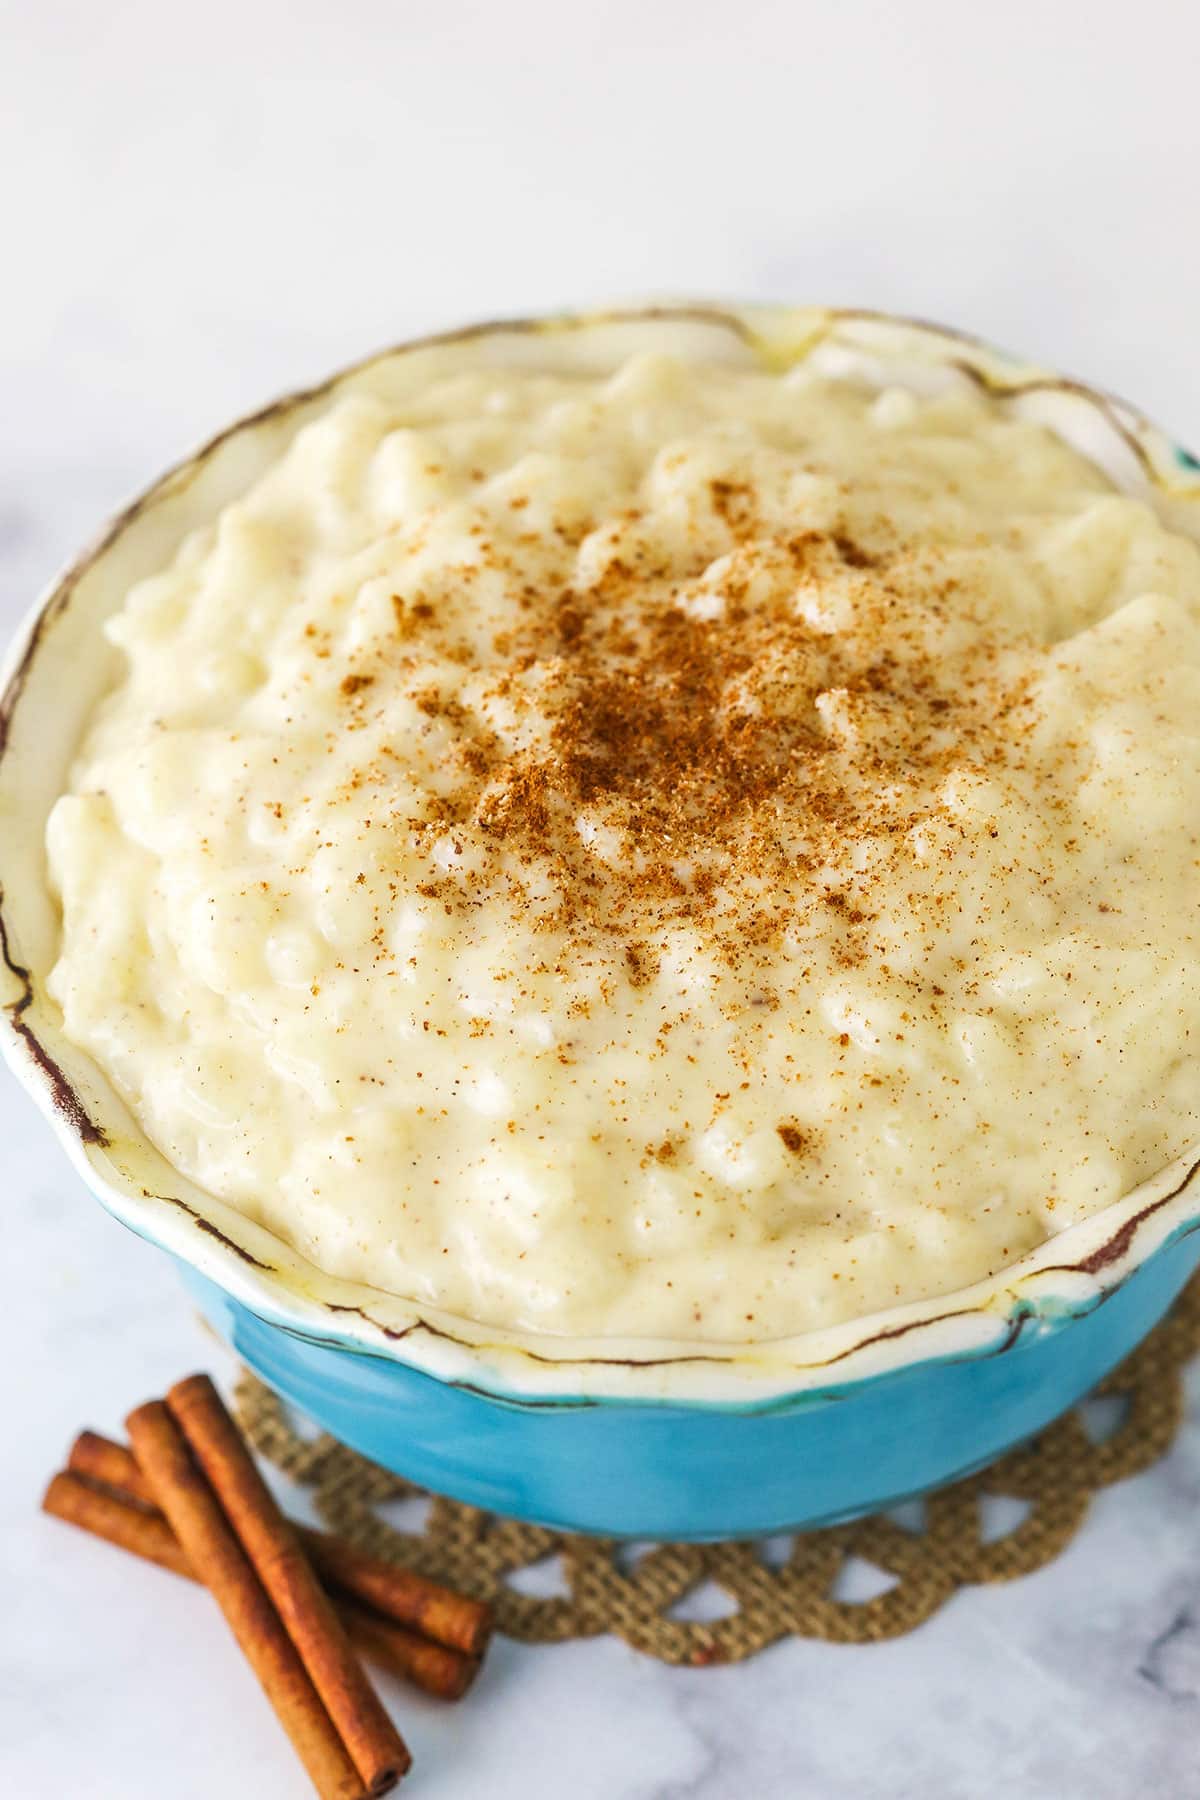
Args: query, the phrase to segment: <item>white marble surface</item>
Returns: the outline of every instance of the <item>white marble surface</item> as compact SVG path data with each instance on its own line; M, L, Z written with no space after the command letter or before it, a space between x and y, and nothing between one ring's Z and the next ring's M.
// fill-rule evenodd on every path
M474 316L657 291L858 301L952 319L1134 395L1182 435L1200 443L1200 237L1195 230L1197 14L1170 1L1026 0L972 10L958 0L844 1L836 8L707 0L512 0L505 6L209 0L207 6L0 0L0 159L5 277L0 286L0 623L5 627L115 502L233 412L397 335ZM911 1639L872 1649L788 1643L741 1669L672 1673L609 1641L535 1651L501 1643L474 1699L455 1712L394 1694L418 1760L410 1791L433 1800L792 1800L959 1799L1001 1788L1051 1800L1200 1796L1200 1405L1172 1455L1151 1474L1104 1496L1073 1548L1050 1570L1011 1587L963 1595ZM0 1792L20 1800L301 1795L305 1784L204 1597L38 1517L39 1487L79 1423L115 1428L125 1407L196 1364L221 1365L161 1258L105 1219L73 1179L40 1122L4 1082L0 1342L7 1429L0 1471Z

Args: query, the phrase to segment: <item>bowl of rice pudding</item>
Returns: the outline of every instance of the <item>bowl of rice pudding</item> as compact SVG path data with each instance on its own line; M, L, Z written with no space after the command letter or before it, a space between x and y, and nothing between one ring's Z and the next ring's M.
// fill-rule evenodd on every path
M7 1057L104 1205L173 1255L215 1324L278 1390L357 1449L425 1485L520 1517L616 1535L738 1536L851 1516L972 1470L1062 1413L1140 1340L1200 1261L1200 478L1195 463L1125 404L938 328L847 310L690 306L488 325L389 351L232 427L137 499L55 585L9 651L2 716L0 870Z

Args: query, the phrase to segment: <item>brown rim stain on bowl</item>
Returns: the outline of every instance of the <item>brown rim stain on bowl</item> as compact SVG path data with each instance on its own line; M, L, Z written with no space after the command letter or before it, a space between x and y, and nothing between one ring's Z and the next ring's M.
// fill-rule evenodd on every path
M23 1016L34 1001L32 976L29 970L14 959L10 951L7 929L3 915L3 891L0 887L0 954L6 967L22 986L22 994L5 1008L15 1031L25 1044L31 1056L46 1078L60 1116L76 1130L84 1143L104 1147L109 1143L107 1132L91 1119L79 1095L56 1060L43 1045Z
M220 448L240 434L320 399L354 374L396 355L497 335L551 335L587 327L676 320L725 329L766 362L770 360L769 320L788 309L765 309L767 335L757 333L751 319L715 306L666 306L616 309L596 314L498 320L431 335L373 353L312 386L285 395L230 425L170 470L125 509L69 567L37 614L0 698L0 760L9 751L13 718L32 668L85 574L146 510L185 489ZM999 1355L1016 1344L1029 1314L1013 1310L1024 1283L1051 1274L1095 1277L1110 1271L1132 1253L1145 1225L1188 1191L1200 1169L1199 1158L1172 1189L1121 1221L1102 1242L1079 1259L1023 1271L1018 1264L981 1284L994 1288L992 1300L888 1324L886 1313L873 1315L880 1328L815 1362L788 1361L793 1376L832 1367L870 1348L960 1319L996 1317L1000 1303L1007 1305L1003 1341L969 1348L969 1355ZM706 1353L690 1351L643 1358L590 1355L546 1356L519 1343L489 1343L487 1328L465 1320L480 1336L459 1335L418 1315L400 1328L375 1317L365 1304L340 1303L309 1292L323 1313L355 1316L387 1342L399 1342L420 1334L451 1343L476 1356L497 1348L521 1361L558 1368L612 1367L638 1369L699 1363L731 1368L797 1339L778 1339ZM1139 432L1155 431L1138 411L1083 382L1038 372L1010 380L964 355L941 362L990 392L1008 399L1035 392L1060 392L1088 404L1135 457L1147 479L1165 494L1200 496L1194 484L1174 490ZM91 1117L74 1085L25 1017L35 1002L33 973L12 954L4 894L0 888L0 956L22 991L3 1010L49 1090L57 1115L85 1146L108 1147L110 1134ZM990 360L998 354L977 337L926 321L854 308L794 309L807 322L807 337L780 353L795 363L847 321L861 321L900 331L927 333L936 342L965 344ZM141 1198L164 1202L183 1213L194 1228L289 1293L303 1291L299 1277L255 1255L180 1196L141 1189ZM318 1343L318 1333L286 1325L296 1335ZM1091 1297L1098 1304L1124 1279ZM1200 1229L1199 1218L1185 1225L1184 1234ZM472 1382L451 1382L471 1391Z

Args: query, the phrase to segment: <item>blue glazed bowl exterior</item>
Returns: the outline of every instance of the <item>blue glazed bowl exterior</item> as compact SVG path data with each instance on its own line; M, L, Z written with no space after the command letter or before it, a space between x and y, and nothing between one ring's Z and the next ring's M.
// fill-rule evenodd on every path
M311 1340L262 1319L185 1264L184 1280L215 1327L266 1382L311 1418L363 1455L424 1487L500 1513L571 1531L676 1540L750 1536L827 1523L883 1507L971 1472L1033 1435L1074 1404L1124 1358L1163 1315L1200 1261L1200 1232L1188 1232L1167 1243L1122 1283L1083 1311L1019 1319L1004 1347L989 1354L917 1362L866 1380L808 1391L758 1406L572 1399L533 1402L442 1381L391 1359Z

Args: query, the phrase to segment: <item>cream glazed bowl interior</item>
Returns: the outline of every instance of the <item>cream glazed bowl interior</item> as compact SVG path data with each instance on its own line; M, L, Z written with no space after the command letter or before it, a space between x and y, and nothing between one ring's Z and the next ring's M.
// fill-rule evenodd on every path
M833 1520L893 1502L981 1466L1067 1409L1127 1353L1165 1311L1200 1259L1200 1145L1142 1187L976 1286L816 1332L749 1344L574 1338L497 1330L324 1274L278 1238L187 1180L156 1151L94 1061L67 1041L45 981L56 958L60 917L47 881L44 831L87 717L119 666L100 628L136 581L167 563L184 538L244 491L337 392L351 392L392 357L414 364L451 342L465 367L507 365L603 373L669 332L674 353L782 370L800 361L926 392L957 381L981 384L1006 407L1049 426L1172 526L1200 540L1199 465L1126 405L939 328L862 312L808 308L671 307L486 325L392 350L241 421L173 469L114 520L37 605L7 652L0 706L0 932L4 1053L95 1195L117 1218L176 1258L201 1305L238 1352L287 1398L356 1449L424 1485L508 1514L612 1536L737 1537Z

